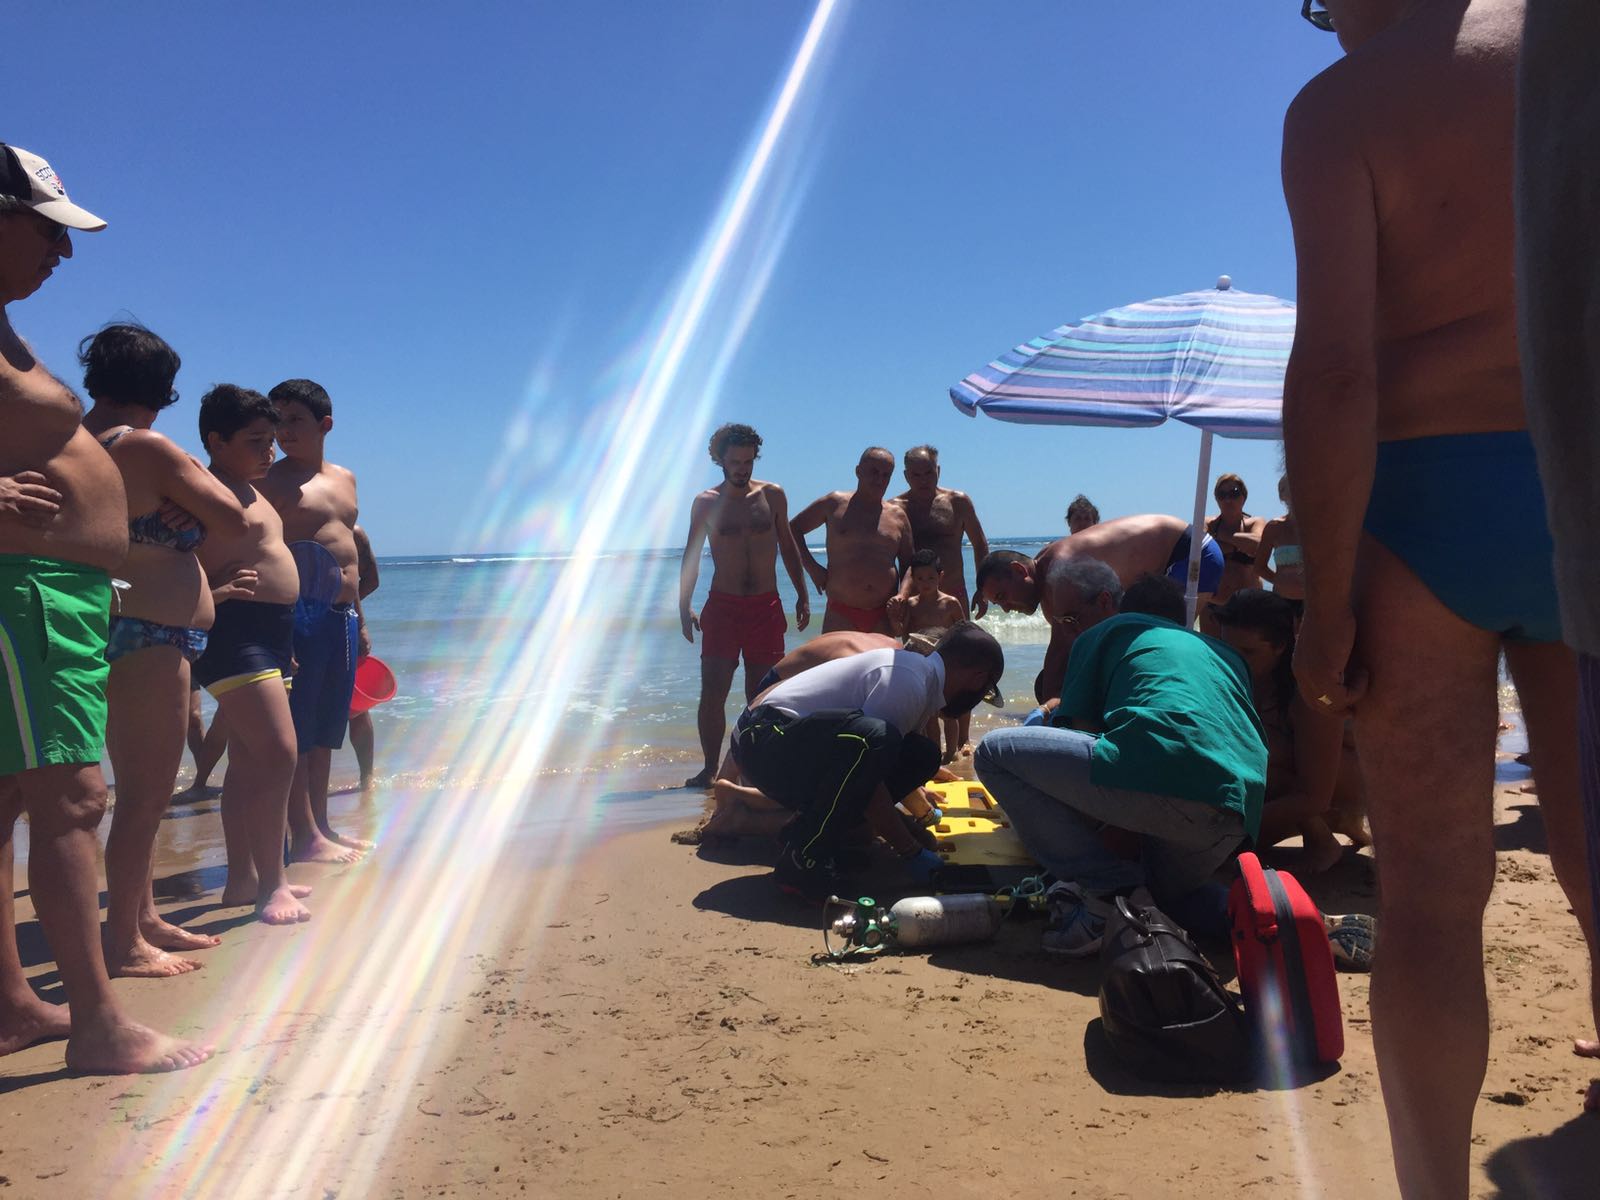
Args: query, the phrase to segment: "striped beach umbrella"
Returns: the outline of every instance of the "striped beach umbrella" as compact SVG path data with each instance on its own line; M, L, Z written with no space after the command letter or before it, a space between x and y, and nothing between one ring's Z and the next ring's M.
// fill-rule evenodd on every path
M1194 519L1196 529L1203 524L1213 436L1266 439L1280 437L1283 382L1295 326L1295 306L1277 297L1234 290L1227 275L1215 287L1118 307L1068 324L1014 348L950 388L950 397L961 412L1021 423L1116 427L1151 427L1174 419L1202 430ZM1200 538L1192 538L1188 601L1191 621L1198 587Z

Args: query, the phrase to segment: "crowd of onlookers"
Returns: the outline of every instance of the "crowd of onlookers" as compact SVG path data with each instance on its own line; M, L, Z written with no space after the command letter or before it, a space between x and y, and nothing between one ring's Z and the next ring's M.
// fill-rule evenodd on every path
M67 1062L78 1070L116 1072L177 1069L204 1060L211 1048L170 1039L126 1018L108 985L110 976L168 977L197 969L218 938L173 925L156 910L152 853L188 741L196 754L196 784L182 799L205 798L207 777L227 751L220 803L228 862L223 906L251 906L265 924L293 924L309 919L308 888L288 882L286 861L354 862L367 844L334 831L327 818L331 754L344 740L358 661L370 648L360 601L378 584L370 546L358 527L355 476L324 457L334 412L326 389L308 379L285 379L267 394L234 384L216 384L199 400L198 433L210 462L204 466L153 426L178 399L179 354L157 334L134 323L111 324L83 339L78 355L88 412L74 391L39 362L11 326L11 307L33 294L74 251L73 234L101 230L106 223L70 201L49 163L29 152L0 143L0 418L0 658L5 707L0 733L0 1053L52 1036L67 1036ZM12 829L23 811L30 821L29 891L67 992L68 1007L42 1003L23 976L15 935ZM117 792L105 846L106 920L99 923L96 830L108 804L101 752L109 755ZM357 742L364 782L371 777L369 725ZM216 700L211 728L204 728L199 690Z
M888 497L895 458L879 446L861 455L854 488L826 494L789 521L783 490L750 474L761 440L749 426L724 426L709 447L724 481L695 499L679 604L686 637L704 620L701 727L707 768L690 783L713 784L726 691L743 654L746 698L703 835L733 832L766 801L763 828L780 831L779 884L808 898L843 889L861 861L855 838L864 821L922 883L936 879L940 860L915 838L918 787L941 768L933 721L960 720L985 693L997 697L1004 655L978 622L948 624L927 655L850 640L909 630L911 614L966 615L960 548L967 537L978 565L969 605L1043 614L1052 632L1027 723L984 736L973 764L1031 853L1057 880L1045 948L1080 955L1097 948L1113 898L1141 889L1194 925L1217 913L1212 875L1239 848L1300 836L1313 871L1344 854L1338 835L1373 846L1381 898L1370 1004L1399 1187L1408 1198L1466 1195L1473 1111L1488 1059L1481 920L1495 876L1492 797L1501 662L1516 684L1555 872L1587 939L1587 962L1574 965L1596 1004L1596 900L1600 877L1600 471L1600 362L1591 324L1600 300L1600 242L1591 211L1600 183L1593 76L1600 12L1592 6L1517 0L1307 0L1301 13L1347 52L1301 91L1284 122L1283 179L1298 254L1298 326L1283 393L1286 515L1268 522L1245 513L1246 483L1224 474L1206 530L1158 513L1104 520L1083 495L1066 512L1070 534L1033 555L987 548L966 494L939 487L937 451L924 445L905 454L906 492ZM798 627L811 618L803 569L828 605L809 663L784 655L773 555L781 554L799 595ZM704 614L690 607L700 548L709 537L716 573ZM1600 1040L1581 1037L1575 1053L1600 1058ZM826 565L804 542L825 529ZM1600 1080L1584 1103L1600 1109Z

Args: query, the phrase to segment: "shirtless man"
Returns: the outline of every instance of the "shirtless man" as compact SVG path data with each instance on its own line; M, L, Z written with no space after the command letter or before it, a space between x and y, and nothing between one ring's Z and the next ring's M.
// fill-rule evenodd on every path
M171 1039L129 1019L114 998L102 953L99 915L97 826L105 810L107 794L99 763L105 735L107 668L104 657L112 596L110 575L126 554L128 512L120 476L110 458L81 423L78 398L41 365L11 327L9 306L31 296L73 250L71 231L104 229L104 222L70 202L54 170L34 154L0 144L0 429L0 475L10 477L0 517L0 695L0 812L0 1056L45 1039L67 1037L66 1065L74 1071L121 1074L182 1069L207 1060L213 1049ZM29 888L41 925L56 959L71 1010L40 1001L23 974L15 937L12 829L21 811L28 814L31 838Z
M783 656L786 622L776 584L776 559L779 554L796 591L796 629L805 630L810 620L809 596L788 519L787 498L781 486L753 478L753 465L763 440L750 425L727 423L712 434L708 452L724 473L722 483L697 495L692 504L689 533L680 569L679 609L683 635L692 645L696 629L702 633L701 688L697 725L704 757L702 770L684 782L685 787L711 787L726 725L725 703L742 653L745 667L745 695L748 702L760 689L759 682ZM714 571L707 600L699 615L691 608L703 548L709 537Z
M914 551L932 550L942 563L944 574L940 586L961 601L963 618L970 612L962 552L963 536L971 542L975 563L982 562L988 553L988 544L970 497L966 493L939 486L940 471L937 448L923 444L905 452L903 474L909 488L891 501L904 510L910 522Z
M1284 392L1285 446L1306 573L1306 608L1295 663L1302 694L1335 715L1354 710L1376 851L1383 934L1371 985L1374 1040L1400 1190L1406 1198L1467 1196L1473 1110L1485 1076L1489 1032L1481 927L1496 868L1491 809L1497 712L1497 659L1503 650L1522 701L1553 866L1588 940L1591 996L1595 947L1579 799L1575 664L1561 637L1544 500L1526 427L1515 333L1512 194L1514 95L1522 12L1519 0L1330 0L1326 15L1347 54L1304 87L1285 120L1282 175L1297 248L1299 319Z
M355 475L324 458L324 440L333 426L332 403L325 389L309 379L290 379L279 384L268 394L278 410L277 440L284 457L271 468L261 488L282 518L286 543L313 542L327 550L340 570L340 582L332 606L313 616L310 629L297 620L295 654L298 664L290 699L299 758L289 799L290 861L345 863L357 861L371 843L334 832L327 814L332 752L343 745L357 660L369 647L359 595L359 564L354 532L358 510Z
M858 486L854 492L833 491L810 504L792 520L791 527L805 570L828 599L822 631L890 632L887 603L895 595L914 549L911 524L904 506L884 499L893 474L893 457L888 450L874 446L863 453L855 470ZM828 566L818 563L805 542L806 533L825 525Z
M281 519L256 485L272 464L277 410L260 392L224 383L209 390L201 401L199 428L213 475L231 490L244 511L247 530L241 535L213 529L196 551L213 587L216 613L203 655L193 664L193 676L216 701L228 735L228 761L221 802L228 866L223 905L253 905L264 924L291 925L310 919L301 901L310 889L290 885L284 872L283 851L289 790L295 771L294 730L285 683L294 662L294 604L299 588L295 563L283 540Z
M1041 612L1052 629L1044 664L1035 682L1036 699L1041 703L1059 696L1071 646L1081 628L1081 614L1076 612L1077 590L1052 578L1052 564L1078 557L1091 557L1109 565L1126 588L1147 573L1164 574L1181 582L1187 579L1191 526L1179 517L1151 514L1118 518L1091 526L1049 544L1034 559L1013 551L992 551L978 567L975 602L980 617L989 603L998 604L1004 611ZM1224 564L1220 549L1208 534L1202 544L1199 601L1201 609L1217 588Z

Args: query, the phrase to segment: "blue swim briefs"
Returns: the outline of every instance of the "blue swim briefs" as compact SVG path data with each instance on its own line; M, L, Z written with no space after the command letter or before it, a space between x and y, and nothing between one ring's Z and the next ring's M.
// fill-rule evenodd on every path
M1531 439L1526 431L1449 435L1378 443L1373 486L1364 522L1365 530L1406 564L1443 605L1468 623L1516 642L1559 642L1562 636L1553 570L1553 540L1547 524L1544 496Z

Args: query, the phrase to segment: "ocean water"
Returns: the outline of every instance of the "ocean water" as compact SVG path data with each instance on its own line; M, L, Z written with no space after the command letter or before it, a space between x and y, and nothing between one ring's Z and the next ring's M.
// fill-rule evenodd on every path
M375 710L377 791L365 796L356 791L357 767L348 744L334 756L332 809L335 825L409 841L430 812L467 812L480 803L502 815L501 833L528 848L557 843L564 852L628 826L699 816L705 794L680 786L701 764L695 719L700 683L699 647L684 641L677 616L678 548L588 556L503 554L380 559L383 586L365 603L375 652L398 676L398 696ZM989 729L1018 722L1032 706L1032 681L1042 665L1049 630L1042 618L994 610L982 621L1006 650L1005 709L979 706L973 721L974 741ZM199 869L221 863L221 847L215 822L187 820L216 813L215 800L201 806L174 805L164 826L160 854ZM792 629L794 592L780 569L779 584L791 625L786 644L791 649L818 634L821 604L808 631ZM991 546L1035 553L1049 537L996 539ZM710 586L710 556L703 558L694 603L700 607ZM1504 783L1525 775L1525 769L1502 760L1498 774ZM743 700L738 678L725 710L730 724ZM1503 680L1502 705L1516 723L1514 690ZM193 778L187 755L177 785ZM27 831L19 829L18 852L26 858ZM976 574L967 550L966 578ZM211 780L221 784L227 760Z
M480 555L381 559L382 587L365 602L375 653L392 667L399 681L399 696L374 711L378 741L378 775L389 785L481 784L482 777L463 778L464 764L441 761L435 749L466 736L489 713L512 729L527 729L527 722L555 720L560 725L533 769L537 776L602 775L613 792L661 792L699 770L700 756L695 721L700 688L699 646L683 639L677 612L678 548L607 554L598 565L591 609L572 623L571 637L588 640L586 670L564 681L556 704L538 671L500 671L484 649L500 646L504 660L517 655L533 635L538 605L550 603L571 560L565 556ZM1019 719L1031 706L1032 679L1042 664L1048 630L1042 618L993 612L983 622L1006 648L1008 710L981 712L980 728ZM794 591L780 568L780 590L790 622L787 648L799 646L820 631L821 604L806 632L793 629ZM660 807L698 812L700 796L682 792L662 799ZM1048 538L996 540L993 547L1033 551ZM698 610L709 588L711 560L703 558L694 602ZM348 749L335 760L335 779L355 773ZM730 725L740 703L742 680L737 678L727 709ZM470 769L480 773L495 766L478 760ZM967 551L967 579L975 573Z

